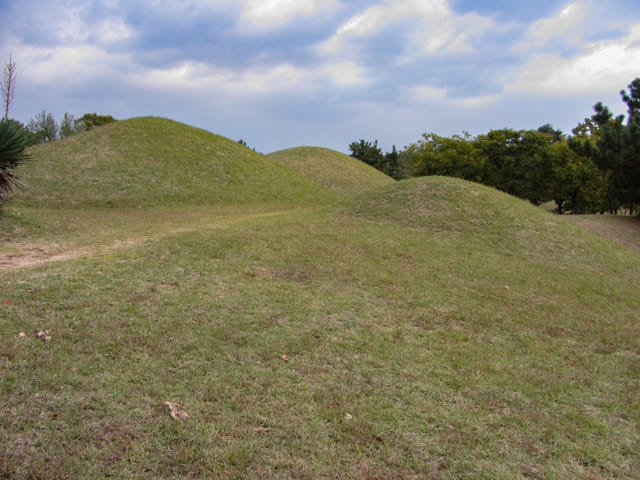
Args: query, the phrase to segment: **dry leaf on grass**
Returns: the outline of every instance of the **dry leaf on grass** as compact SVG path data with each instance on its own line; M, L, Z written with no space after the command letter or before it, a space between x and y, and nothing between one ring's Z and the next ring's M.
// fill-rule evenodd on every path
M51 339L50 332L52 331L48 330L36 330L38 329L34 330L34 334L36 338L39 338L45 341L50 341Z
M20 338L24 338L26 337L26 333L24 332L19 332L18 337Z
M281 358L283 361L288 362L288 358L287 355L282 355Z
M262 432L269 431L272 429L270 428L260 427L256 427L252 430L255 432Z
M174 403L170 402L163 402L169 409L171 417L175 420L186 420L189 416L184 410L184 406L183 402L178 402Z

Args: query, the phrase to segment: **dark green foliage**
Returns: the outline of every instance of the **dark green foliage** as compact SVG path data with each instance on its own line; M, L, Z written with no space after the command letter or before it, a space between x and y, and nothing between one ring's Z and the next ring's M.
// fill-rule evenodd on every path
M351 156L377 169L382 171L382 167L384 159L382 151L378 146L378 141L376 140L372 143L363 139L358 142L353 142L349 145L349 149L351 152Z
M19 184L19 180L14 173L14 169L22 162L28 159L29 155L24 151L29 144L30 139L28 134L20 123L12 120L1 119L0 122L0 202L6 199L11 189L14 185Z
M590 119L593 126L589 139L571 143L574 150L590 154L597 166L602 172L606 186L602 209L616 214L621 207L625 207L631 215L640 201L640 122L640 78L636 78L629 86L629 93L622 89L621 95L628 108L628 118L625 126L623 114L614 118L608 107L599 102L594 107L595 112Z
M95 113L86 113L75 122L82 122L87 130L97 126L100 126L117 121L116 119L109 115L99 115Z
M554 129L550 123L540 126L536 131L550 135L553 143L560 142L564 139L564 135L561 129Z
M449 137L443 137L433 133L425 134L418 142L407 147L406 154L410 159L410 169L412 176L420 176L437 175L455 177L473 181L482 181L483 169L482 162L470 136L466 134L464 136L456 135Z
M549 158L550 168L548 181L551 197L556 204L556 211L560 214L569 211L574 214L598 210L598 200L601 194L602 178L597 168L589 156L580 155L570 148L565 142L555 142L549 149L547 153Z

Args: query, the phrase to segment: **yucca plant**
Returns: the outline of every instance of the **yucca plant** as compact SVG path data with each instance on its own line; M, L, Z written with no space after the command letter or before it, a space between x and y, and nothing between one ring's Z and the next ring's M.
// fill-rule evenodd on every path
M2 119L0 122L0 202L6 199L13 186L21 184L19 178L15 175L14 170L20 163L28 159L29 155L26 152L26 148L30 143L30 139L28 133L18 122L12 120Z

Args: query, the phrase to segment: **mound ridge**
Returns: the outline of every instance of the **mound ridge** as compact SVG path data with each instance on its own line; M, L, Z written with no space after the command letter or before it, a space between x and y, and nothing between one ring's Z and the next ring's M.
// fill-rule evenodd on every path
M345 195L359 193L386 185L394 181L390 177L370 166L352 157L334 150L320 147L301 146L270 153L267 157L292 169L306 177L337 193Z
M491 244L500 250L509 250L520 255L567 255L572 257L581 249L593 249L594 242L601 243L605 240L583 231L568 222L525 201L487 186L455 178L433 176L403 180L374 191L368 192L341 203L339 209L343 213L374 222L393 224L402 229L423 231L427 234L454 234L459 238L468 238L470 242Z
M27 185L15 196L23 202L53 206L104 206L123 207L172 204L286 203L305 204L330 200L335 196L332 192L265 157L227 138L171 120L155 117L139 117L117 122L59 141L37 146L30 149L33 159L18 172Z

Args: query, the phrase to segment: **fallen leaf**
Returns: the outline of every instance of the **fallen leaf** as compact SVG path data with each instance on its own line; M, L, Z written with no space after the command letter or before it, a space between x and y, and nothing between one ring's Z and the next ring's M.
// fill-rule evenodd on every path
M10 305L11 301L9 300L3 300L2 303L4 305Z
M51 341L50 330L36 330L38 329L34 330L34 334L36 338L39 338L45 341Z
M26 337L26 333L24 332L19 332L18 337L20 338L24 338Z
M269 431L272 429L270 428L260 427L256 427L252 430L255 432L260 432Z
M522 465L521 469L522 473L526 476L535 477L538 475L539 471L540 470L535 467L527 465Z
M504 287L506 290L510 290L510 287L507 285L504 286Z
M287 355L282 355L281 358L283 361L288 362L288 358Z
M351 414L347 413L346 415L345 413L345 419L347 420L351 420L353 418Z
M183 402L178 402L174 403L170 402L163 402L169 409L171 417L175 420L185 420L190 417L184 410L184 406Z

